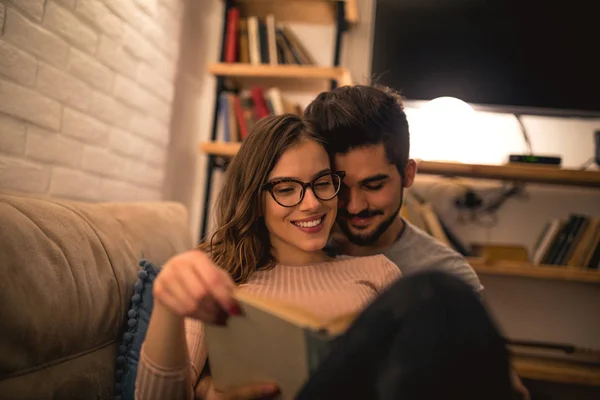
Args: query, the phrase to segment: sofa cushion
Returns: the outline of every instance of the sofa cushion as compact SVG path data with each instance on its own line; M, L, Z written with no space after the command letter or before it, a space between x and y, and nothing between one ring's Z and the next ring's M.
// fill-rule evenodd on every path
M137 375L137 368L139 361L142 344L145 338L148 329L150 317L152 313L154 303L152 290L154 281L160 270L148 260L141 260L139 264L141 269L138 273L138 279L134 286L134 290L127 313L127 320L125 325L123 337L119 344L116 361L115 384L115 400L134 400L135 388L135 383Z
M93 204L11 195L0 195L0 308L2 331L0 338L0 393L14 393L13 399L26 398L54 398L49 384L39 385L39 378L53 376L51 369L58 368L65 371L65 364L71 364L74 368L83 369L79 359L115 343L120 337L139 268L136 263L142 258L150 259L160 265L172 256L193 247L185 208L181 204L163 202L143 203L115 203ZM114 356L109 367L98 370L98 375L72 373L84 382L70 382L71 388L108 386L111 391L114 381ZM101 398L91 391L86 391L84 398ZM21 390L25 393L35 392L36 396L20 397ZM71 398L82 398L80 393L73 393Z

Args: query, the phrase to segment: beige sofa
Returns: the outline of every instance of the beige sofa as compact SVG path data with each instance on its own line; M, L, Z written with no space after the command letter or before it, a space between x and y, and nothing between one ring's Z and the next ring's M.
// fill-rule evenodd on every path
M121 337L128 307L139 270L138 261L144 257L159 266L172 255L193 247L185 207L175 203L118 203L90 204L14 195L0 194L0 399L93 399L112 399L117 344Z

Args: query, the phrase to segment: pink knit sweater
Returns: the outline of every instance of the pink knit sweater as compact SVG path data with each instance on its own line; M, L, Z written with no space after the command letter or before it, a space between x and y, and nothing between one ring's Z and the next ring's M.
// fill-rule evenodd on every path
M399 268L383 255L366 257L340 257L332 261L299 267L279 265L269 271L259 271L253 274L248 283L240 285L239 289L266 297L293 303L303 306L322 318L332 318L342 314L362 309L395 280L401 276ZM192 399L194 391L193 386L206 361L206 351L203 341L203 326L198 320L185 319L186 336L190 362L183 368L176 370L168 370L158 365L147 357L142 347L136 382L135 398L143 400L160 399Z

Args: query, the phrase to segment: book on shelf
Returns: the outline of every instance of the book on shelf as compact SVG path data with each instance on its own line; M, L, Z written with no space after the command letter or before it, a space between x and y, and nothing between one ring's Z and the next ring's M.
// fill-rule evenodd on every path
M356 317L356 313L340 316L331 320L322 320L310 312L298 306L238 291L235 296L242 309L242 315L230 317L226 326L205 325L205 337L211 373L216 389L223 390L258 382L275 382L279 385L283 399L293 399L311 374L329 350L331 341L346 330Z
M540 264L583 268L600 270L600 219L588 215L572 213L565 218L554 218L544 226L535 244L531 261L535 266Z
M530 257L524 246L516 245L497 245L473 244L466 246L452 231L443 220L430 203L413 194L409 191L405 191L405 198L400 214L406 220L464 256L478 256L485 259L499 259L527 261L534 265L547 265L600 270L600 218L573 213L566 218L554 218L545 225L537 239Z
M241 90L225 90L220 93L218 101L218 116L216 141L223 142L239 142L243 141L259 119L269 115L280 115L284 113L290 113L299 115L303 114L300 106L287 100L278 88L273 87L266 90L258 85L250 88Z
M272 65L316 65L315 60L287 24L277 22L273 14L269 14L264 19L256 16L241 16L239 8L233 6L228 10L225 40L225 56L223 61L227 63L245 63L255 65L267 64Z

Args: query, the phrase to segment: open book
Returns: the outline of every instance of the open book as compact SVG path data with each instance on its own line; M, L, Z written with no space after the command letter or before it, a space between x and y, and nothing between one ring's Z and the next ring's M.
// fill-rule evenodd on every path
M243 292L237 292L235 296L241 306L243 315L229 318L226 326L205 325L205 339L211 372L216 389L223 390L254 383L275 382L280 386L282 399L293 399L327 353L332 339L344 332L357 315L344 315L329 321L320 320L308 311L298 306L262 298Z

